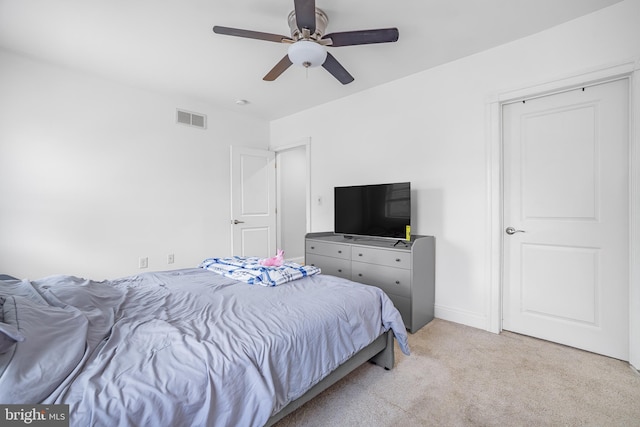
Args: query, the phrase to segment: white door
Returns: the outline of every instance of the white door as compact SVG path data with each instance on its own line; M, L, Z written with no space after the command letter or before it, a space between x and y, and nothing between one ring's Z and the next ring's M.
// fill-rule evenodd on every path
M238 256L250 256L267 257L275 255L276 249L276 236L275 153L270 151L241 147L231 147L231 216L232 238L232 254Z
M615 81L507 105L503 109L504 167L504 262L503 329L525 334L625 360L629 357L628 291L629 287L629 138L628 79Z

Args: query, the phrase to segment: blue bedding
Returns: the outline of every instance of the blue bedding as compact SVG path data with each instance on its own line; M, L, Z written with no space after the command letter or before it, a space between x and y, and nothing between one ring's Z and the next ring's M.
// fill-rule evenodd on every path
M259 284L265 286L277 286L295 280L320 273L321 271L318 267L307 265L302 266L292 262L286 262L280 266L264 266L260 264L261 258L255 257L247 257L233 256L235 257L217 258L209 258L204 260L199 266L213 272L223 275L227 277L250 284Z
M399 313L381 289L330 276L314 275L274 287L251 286L199 268L142 274L113 281L97 282L69 276L57 276L29 282L11 288L0 286L0 322L17 327L25 338L0 355L0 403L69 403L71 426L263 426L269 418L387 330L392 329L402 351L409 354L405 328Z

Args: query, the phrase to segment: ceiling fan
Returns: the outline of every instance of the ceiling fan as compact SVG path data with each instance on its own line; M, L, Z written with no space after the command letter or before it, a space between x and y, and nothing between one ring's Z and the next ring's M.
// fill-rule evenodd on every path
M326 46L336 47L366 44L394 42L398 40L399 33L397 28L378 29L340 32L324 34L328 21L327 15L321 10L315 7L315 0L294 0L294 10L287 16L291 32L291 37L281 35L219 26L213 26L214 33L219 34L290 44L287 54L262 78L266 81L273 81L293 64L301 65L306 68L320 66L324 68L343 84L348 84L354 80L347 70L326 50Z

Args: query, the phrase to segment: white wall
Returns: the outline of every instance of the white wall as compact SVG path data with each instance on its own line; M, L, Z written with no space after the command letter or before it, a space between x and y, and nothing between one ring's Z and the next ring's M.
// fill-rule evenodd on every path
M72 274L94 278L109 278L138 273L138 260L142 255L150 258L147 271L196 266L204 257L230 254L229 198L229 146L233 144L265 148L268 144L268 123L244 117L230 111L217 110L193 100L142 91L0 51L0 272L32 278L53 274ZM203 130L175 124L176 107L208 115L208 129ZM168 253L175 253L175 264L167 264Z
M271 142L287 141L311 135L312 142L311 189L313 231L329 231L333 229L333 209L332 190L334 186L411 180L415 207L412 233L436 236L436 316L489 330L488 236L487 212L489 208L487 173L488 138L486 113L488 100L500 93L573 75L640 56L640 0L628 0L606 9L535 35L279 120L271 122Z

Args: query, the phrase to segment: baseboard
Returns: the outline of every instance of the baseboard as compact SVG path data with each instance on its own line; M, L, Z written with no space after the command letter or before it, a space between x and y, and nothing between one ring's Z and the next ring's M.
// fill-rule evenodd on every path
M286 259L286 262L291 262L296 263L302 265L304 264L305 260L304 256L301 257L289 258Z
M449 307L439 305L435 305L434 310L435 317L441 319L473 327L484 330L489 330L489 321L485 315Z

